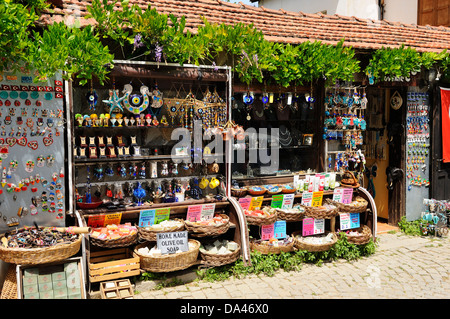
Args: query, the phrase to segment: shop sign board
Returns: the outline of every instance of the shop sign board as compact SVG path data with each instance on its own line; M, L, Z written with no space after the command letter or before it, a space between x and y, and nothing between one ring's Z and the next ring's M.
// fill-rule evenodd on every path
M169 232L157 233L157 247L161 252L161 254L170 254L178 252L185 252L189 250L188 243L188 231L181 231L179 232Z

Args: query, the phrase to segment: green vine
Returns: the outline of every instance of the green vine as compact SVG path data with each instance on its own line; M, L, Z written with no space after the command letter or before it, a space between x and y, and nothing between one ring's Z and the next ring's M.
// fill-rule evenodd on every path
M92 0L86 18L93 18L97 23L80 29L79 25L70 27L61 22L38 31L35 25L42 10L51 10L44 0L17 1L0 0L0 12L0 71L16 71L23 65L38 72L37 81L62 71L66 79L77 79L83 85L96 76L102 84L107 77L114 58L113 52L121 51L124 59L141 59L161 62L222 65L229 65L243 83L261 82L278 84L285 87L313 82L319 79L350 81L361 69L353 48L344 46L344 39L335 45L326 45L319 41L311 42L307 41L297 45L270 42L265 39L263 33L250 24L237 23L232 25L209 23L205 17L195 33L186 27L186 18L162 14L149 5L144 9L137 5L130 5L129 1ZM402 46L398 48L383 48L373 52L365 73L378 81L406 79L425 69L437 68L445 78L449 72L450 56L445 50L439 53L420 53L409 47ZM106 41L113 46L112 50L105 45Z
M372 77L378 81L392 81L399 80L401 81L409 79L416 74L424 70L430 69L434 67L440 68L443 73L447 73L449 60L449 55L445 49L441 53L427 52L421 53L412 48L403 45L398 48L384 48L374 51L374 52L365 71L368 76Z

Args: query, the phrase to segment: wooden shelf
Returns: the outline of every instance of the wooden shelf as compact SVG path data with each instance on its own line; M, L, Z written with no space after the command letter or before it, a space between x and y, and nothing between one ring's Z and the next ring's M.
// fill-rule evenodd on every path
M83 216L98 215L109 214L122 213L122 219L139 219L139 215L142 210L150 209L165 208L171 208L171 216L175 214L184 214L188 207L192 205L210 204L214 203L216 208L222 208L227 207L231 203L226 199L221 201L212 199L213 200L202 199L198 200L187 200L182 202L166 203L155 203L151 205L131 206L110 210L106 208L84 209L77 209Z

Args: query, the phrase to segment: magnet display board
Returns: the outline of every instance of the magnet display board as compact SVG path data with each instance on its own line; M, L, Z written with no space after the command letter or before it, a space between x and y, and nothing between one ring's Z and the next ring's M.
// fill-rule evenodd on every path
M64 226L66 205L65 143L66 139L65 125L64 90L62 78L59 74L43 82L34 82L36 76L33 72L20 74L10 74L6 72L0 76L0 147L1 165L0 172L1 176L0 193L0 232L3 233L8 230L25 226L32 226L35 221L40 226Z
M409 221L419 219L421 215L423 200L425 198L429 198L430 168L430 138L429 115L431 106L428 92L415 87L409 87L407 92L406 111L406 152L405 157L407 161L406 166L406 219Z

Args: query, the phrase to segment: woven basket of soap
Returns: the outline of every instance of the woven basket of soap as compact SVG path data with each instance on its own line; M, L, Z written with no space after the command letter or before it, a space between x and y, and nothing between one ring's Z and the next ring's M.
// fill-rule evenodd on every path
M326 203L333 205L337 207L339 213L361 213L366 211L368 204L366 200L359 196L356 196L354 200L351 203L345 204L334 201L331 199L325 199Z
M184 252L179 252L171 254L162 254L157 248L155 243L144 243L136 245L133 254L140 258L140 268L146 271L153 272L169 272L186 269L198 263L198 258L200 243L199 241L193 239L189 239L188 244L188 251Z
M273 224L277 219L277 213L276 209L268 206L266 206L261 209L253 210L252 211L248 210L244 210L244 213L246 218L247 224L252 225L257 225L257 226Z
M158 233L165 232L172 232L183 231L185 228L185 224L183 219L175 219L171 220L166 220L156 224L143 227L137 227L138 231L139 238L143 240L150 241L156 241L156 237Z
M240 245L234 241L222 240L217 240L213 242L211 241L202 243L199 249L199 253L202 265L206 267L215 266L213 267L229 264L235 262L239 258L240 254Z
M290 252L294 250L294 241L292 237L287 236L285 239L280 239L272 238L269 240L250 240L250 249L253 251L257 251L263 254L279 254L283 252Z
M69 232L62 232L57 230L53 227L25 227L3 234L0 238L1 242L0 249L0 259L8 263L26 265L33 265L42 264L64 260L78 253L81 246L82 238L81 234L73 234Z
M137 227L133 226L129 224L124 224L122 225L107 225L106 227L98 228L92 228L90 235L90 242L94 245L99 247L108 248L126 247L135 244L139 238L138 235Z
M196 222L188 221L184 221L185 225L185 229L194 237L212 237L221 235L227 232L230 226L229 216L225 214L216 214L212 219L206 220L194 221Z
M358 228L346 231L345 230L345 234L347 237L348 242L357 245L361 245L366 244L370 241L372 237L372 232L371 230L368 226L364 225Z
M338 238L334 233L326 231L324 234L313 235L309 236L302 236L302 231L297 231L291 234L294 239L294 245L296 249L309 251L310 252L327 251L337 242Z
M327 204L320 206L306 206L300 205L305 211L305 217L313 218L318 219L329 219L334 217L337 216L338 212L337 207L333 205Z
M278 220L292 221L299 221L303 219L305 215L305 209L299 206L300 207L296 207L289 209L284 209L276 208Z

